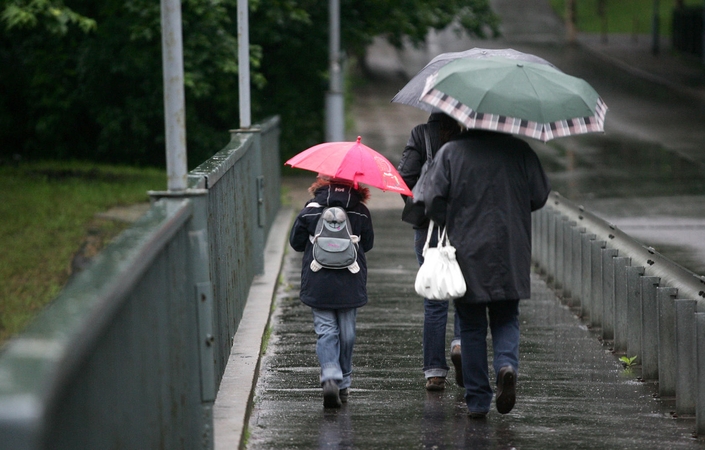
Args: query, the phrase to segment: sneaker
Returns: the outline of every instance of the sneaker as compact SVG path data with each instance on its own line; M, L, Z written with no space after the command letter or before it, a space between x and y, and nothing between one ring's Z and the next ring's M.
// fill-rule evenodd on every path
M472 419L480 420L481 419L485 419L487 416L488 412L484 411L486 412L468 412L468 416Z
M425 388L429 391L440 391L445 389L445 377L428 377L426 383Z
M343 405L339 396L339 388L334 380L327 380L322 384L323 394L323 402L325 408L339 408Z
M516 373L511 366L505 366L500 369L497 378L497 384L496 407L498 412L502 414L507 414L513 409L516 399Z
M451 350L451 361L454 366L455 370L455 376L456 384L460 387L464 387L464 384L462 370L461 349L460 345L454 345Z
M348 399L349 392L348 388L344 388L346 389L340 389L339 392L339 397L341 402L343 403L347 403Z

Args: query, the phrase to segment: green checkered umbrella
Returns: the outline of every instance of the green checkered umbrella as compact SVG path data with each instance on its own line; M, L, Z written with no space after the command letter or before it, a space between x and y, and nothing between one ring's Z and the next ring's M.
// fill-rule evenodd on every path
M478 128L527 136L544 142L557 137L604 131L604 119L607 107L597 93L586 81L566 74L548 65L507 59L500 56L482 59L463 59L449 63L427 79L421 101L439 109L471 128Z

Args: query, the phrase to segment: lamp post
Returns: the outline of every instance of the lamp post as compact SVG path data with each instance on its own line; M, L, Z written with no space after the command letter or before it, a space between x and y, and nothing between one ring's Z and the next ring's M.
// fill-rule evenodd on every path
M248 0L237 0L237 7L238 43L238 67L239 89L239 103L240 125L240 129L248 129L251 125L251 108L250 85L249 37L248 12Z
M184 191L187 187L187 160L186 141L183 61L183 50L181 20L181 0L161 0L162 48L164 96L165 134L168 187L168 191Z
M329 90L326 94L326 141L331 142L344 141L344 106L342 73L340 47L340 9L339 0L329 0L329 72L330 79Z

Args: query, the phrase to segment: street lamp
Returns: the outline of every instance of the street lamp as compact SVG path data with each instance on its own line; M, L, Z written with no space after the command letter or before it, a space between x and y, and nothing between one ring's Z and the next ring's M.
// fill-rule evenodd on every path
M330 79L329 90L326 94L326 133L325 137L327 142L338 142L344 140L344 119L343 76L341 64L340 41L340 9L339 0L329 0L329 62L330 66L329 73Z

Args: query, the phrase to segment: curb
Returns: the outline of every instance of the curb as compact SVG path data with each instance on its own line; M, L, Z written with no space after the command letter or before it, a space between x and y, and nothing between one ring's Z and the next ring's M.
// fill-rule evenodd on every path
M241 448L250 414L252 397L258 379L263 338L268 328L282 264L290 227L294 212L291 207L281 207L271 228L264 251L264 274L255 277L249 293L243 315L233 340L233 344L213 407L214 437L214 449L230 450Z

